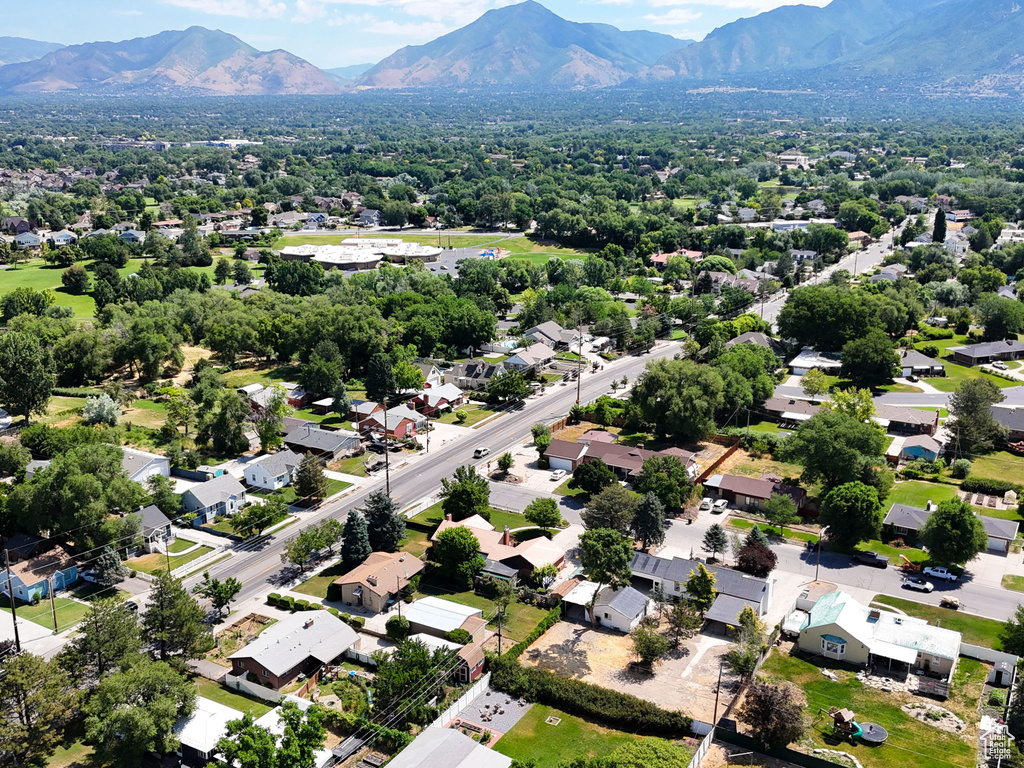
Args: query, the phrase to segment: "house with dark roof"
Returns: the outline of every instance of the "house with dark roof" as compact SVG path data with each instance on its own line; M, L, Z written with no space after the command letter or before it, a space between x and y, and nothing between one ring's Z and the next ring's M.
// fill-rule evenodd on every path
M1004 340L949 348L948 351L952 353L955 362L965 365L977 365L990 363L998 360L1002 361L1013 360L1024 358L1024 342L1017 340Z
M640 473L644 461L649 458L667 456L677 457L692 479L697 476L697 468L696 455L692 452L677 448L671 448L661 451L651 451L639 446L634 447L592 439L585 443L581 442L576 443L559 440L552 440L545 454L551 468L573 471L581 464L600 459L617 473L620 479L628 481Z
M243 677L253 673L258 682L279 690L304 674L308 676L322 666L333 663L358 641L357 634L349 625L325 611L295 613L282 619L266 629L248 644L230 656L232 676Z
M739 571L715 565L704 565L715 577L716 600L706 614L706 618L733 627L738 626L738 616L744 607L750 607L759 618L769 611L773 592L773 581L766 579L761 579ZM634 556L630 569L634 577L652 582L653 587L662 589L667 594L677 599L686 599L686 583L700 561L679 558L667 559L640 552Z
M913 408L876 403L875 410L872 420L890 432L914 435L934 435L937 430L940 413L939 409L931 410L920 410Z
M783 425L795 425L807 420L820 411L820 406L806 400L774 396L767 399L762 407L763 412Z
M891 538L902 537L908 544L915 545L920 532L933 512L937 510L937 505L931 503L926 509L902 504L892 504L883 521L883 529ZM999 554L1008 554L1010 546L1016 537L1019 529L1019 522L977 515L984 527L987 537L987 551Z
M791 498L799 511L805 509L807 502L807 493L801 488L783 484L775 479L757 478L726 474L716 474L704 481L703 486L706 493L714 491L716 495L741 508L755 510L763 509L767 501L775 494L780 494Z
M182 500L185 511L196 515L193 521L193 527L199 527L219 516L232 515L238 512L246 502L246 490L239 481L229 474L223 474L188 488L182 495Z
M45 540L37 535L25 533L16 533L7 540L3 546L3 548L12 562L31 558L44 549Z
M441 413L457 408L465 403L466 399L462 390L453 384L444 384L422 389L410 400L420 412L426 415L435 417Z
M901 373L903 377L914 375L921 377L928 376L945 376L945 370L942 362L913 349L904 349L899 351Z
M411 580L425 568L423 560L404 552L374 552L360 565L334 580L332 584L332 599L339 599L349 606L357 606L375 613L385 611L399 599L403 590L409 586Z
M1005 405L1001 403L990 406L990 410L995 420L1003 427L1007 430L1007 439L1012 442L1024 440L1024 407L1013 405Z
M360 226L368 227L379 226L381 222L381 214L379 210L365 208L358 213L357 221Z
M321 458L329 463L343 456L351 455L360 449L361 442L357 433L346 430L327 430L311 425L301 425L288 433L284 438L284 445L294 452L301 454L310 453Z
M473 359L457 364L445 374L445 382L453 383L461 389L478 391L486 389L492 380L506 372L505 363L496 363L481 359Z
M147 553L164 552L169 543L176 538L171 520L155 505L151 504L141 508L137 513L140 520L140 533L143 539L143 548Z
M580 340L580 333L574 329L564 329L557 323L553 321L546 321L525 331L522 336L537 343L546 345L554 349L565 348L572 348L578 345Z
M245 482L250 486L272 491L285 487L294 481L296 472L301 461L301 455L288 449L284 449L275 453L266 455L245 465L244 473Z
M782 343L762 332L754 331L748 331L726 342L724 347L729 348L742 344L751 344L767 348L779 355L784 351Z
M32 228L29 221L21 217L5 217L0 220L0 229L9 234L13 235L17 235L30 232Z
M357 423L356 427L361 433L396 439L401 439L407 437L414 437L419 429L425 426L427 420L426 416L405 405L400 405L385 411L376 411L369 416Z

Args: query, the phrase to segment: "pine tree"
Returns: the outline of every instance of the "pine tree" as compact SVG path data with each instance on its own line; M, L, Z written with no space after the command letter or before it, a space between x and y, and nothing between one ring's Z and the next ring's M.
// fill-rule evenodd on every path
M761 544L765 546L769 546L769 540L766 534L755 524L751 529L744 541L744 545L754 542Z
M368 497L364 508L367 524L370 544L373 551L393 552L397 550L400 542L406 534L405 520L400 513L397 505L385 491L380 490L373 493Z
M106 545L96 559L97 583L104 587L111 587L121 582L128 575L128 571L117 554L111 546Z
M705 551L709 551L714 559L719 552L724 553L728 546L728 537L723 527L719 524L715 523L708 528L703 538L702 547Z
M366 521L358 511L354 511L349 514L344 527L341 555L344 567L351 569L359 565L367 559L372 552Z
M296 474L295 488L299 501L307 504L311 504L320 501L327 496L328 482L319 459L311 453L307 452L301 461Z
M945 213L940 207L936 212L932 238L933 242L940 243L945 243L947 228Z
M202 623L206 613L183 586L181 580L161 570L156 575L147 608L142 618L142 633L145 640L153 644L162 661L180 654L184 659L197 658L214 646L213 636Z
M640 501L636 509L632 524L632 531L635 539L639 541L643 549L647 550L652 545L657 546L664 542L665 536L664 524L665 518L665 507L653 492L648 492Z

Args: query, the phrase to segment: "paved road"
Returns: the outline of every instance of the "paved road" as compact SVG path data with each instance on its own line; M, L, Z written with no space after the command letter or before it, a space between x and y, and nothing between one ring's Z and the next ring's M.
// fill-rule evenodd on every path
M530 398L520 409L502 416L472 432L472 439L458 441L431 453L429 458L392 472L391 493L401 508L406 508L437 491L442 477L450 476L458 465L472 463L472 450L477 447L489 447L493 456L521 443L528 437L530 426L538 421L549 422L564 416L575 401L575 386L555 386L542 396ZM211 575L219 578L234 577L242 581L243 587L235 602L240 602L261 592L280 585L293 575L283 568L280 556L286 539L293 536L301 529L328 517L342 519L349 511L362 505L369 493L383 486L382 478L360 491L304 517L301 523L288 528L286 533L271 538L255 551L240 553L209 568ZM628 357L595 374L585 373L582 381L581 402L587 402L610 391L610 381L626 376L634 381L649 360L674 356L679 350L678 344L665 342L644 355ZM197 575L184 580L189 588L201 578Z

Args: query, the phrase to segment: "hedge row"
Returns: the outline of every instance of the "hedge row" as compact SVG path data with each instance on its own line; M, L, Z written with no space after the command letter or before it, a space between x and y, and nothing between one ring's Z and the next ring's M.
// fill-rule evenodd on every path
M1000 496L1011 490L1020 493L1022 487L1019 483L1015 483L1011 481L978 477L974 475L968 475L961 484L961 490L973 493L981 493Z
M549 629L561 619L561 606L557 606L551 609L534 630L522 641L513 646L507 651L505 655L514 659L519 657L531 644L537 640Z
M327 609L332 615L353 627L357 629L362 628L365 624L365 619L362 617L343 613L332 607L328 607Z
M386 752L394 754L402 750L411 743L412 737L404 731L385 727L374 723L365 717L330 709L324 707L325 717L325 725L350 734L364 729L370 732L365 738L374 742L376 747Z
M101 393L95 389L88 388L56 387L52 389L53 396L70 397L95 397Z
M629 694L604 688L576 679L563 677L546 670L524 667L510 653L504 656L491 658L492 686L509 694L545 704L605 725L635 733L643 733L675 738L692 735L692 719L678 711L669 711Z
M273 606L287 610L297 611L316 610L320 610L321 606L303 599L297 599L287 595L282 595L275 593L270 593L267 598L267 603Z

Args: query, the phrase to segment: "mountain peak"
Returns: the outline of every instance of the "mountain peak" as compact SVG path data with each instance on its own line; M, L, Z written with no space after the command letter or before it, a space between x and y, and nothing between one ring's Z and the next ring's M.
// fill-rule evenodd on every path
M670 36L651 32L623 32L610 25L570 22L534 0L526 0L518 4L490 10L470 24L423 45L405 47L385 59L355 81L358 88L379 88L460 86L605 86L620 83L634 76L655 62L659 56L687 43Z

